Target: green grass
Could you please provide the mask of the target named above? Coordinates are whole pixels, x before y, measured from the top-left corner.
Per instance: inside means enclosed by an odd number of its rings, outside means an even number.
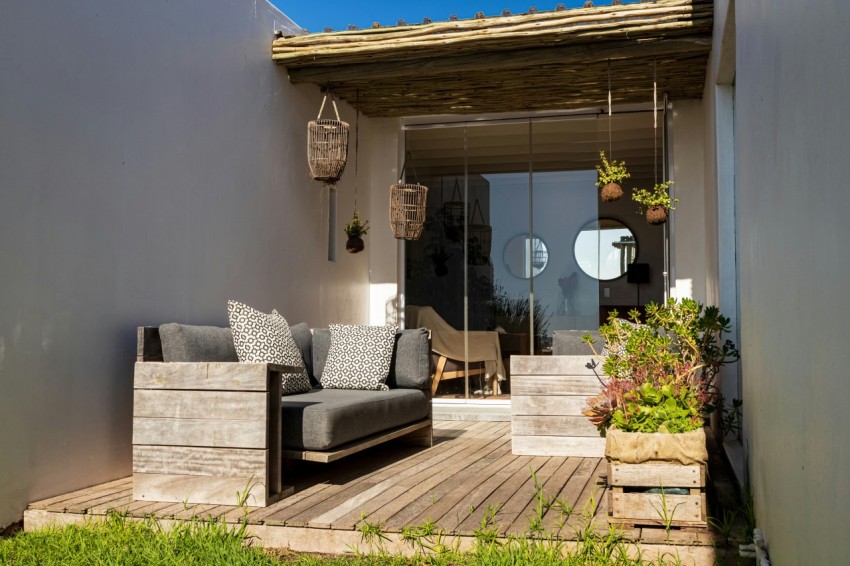
[[[187,521],[166,532],[152,521],[132,522],[117,514],[110,514],[104,522],[93,522],[84,526],[71,526],[17,534],[9,538],[0,539],[0,564],[20,566],[143,566],[227,565],[232,566],[279,566],[279,562],[265,554],[262,550],[243,545],[246,536],[239,530],[218,522]]]

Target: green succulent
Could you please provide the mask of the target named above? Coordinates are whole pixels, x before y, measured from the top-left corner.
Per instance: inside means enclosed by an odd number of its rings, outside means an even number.
[[[632,193],[632,199],[639,204],[641,213],[654,206],[660,206],[667,210],[676,210],[672,205],[678,202],[678,199],[671,199],[669,192],[670,185],[673,184],[672,180],[667,182],[658,183],[651,189],[645,189],[635,188]]]
[[[624,161],[617,162],[613,159],[609,162],[606,158],[604,150],[600,152],[601,165],[597,165],[598,177],[597,187],[601,188],[610,183],[620,183],[631,176],[627,169]]]
[[[359,212],[355,209],[351,222],[346,225],[344,230],[348,237],[353,238],[360,237],[368,232],[369,228],[369,220],[363,221],[359,218]]]

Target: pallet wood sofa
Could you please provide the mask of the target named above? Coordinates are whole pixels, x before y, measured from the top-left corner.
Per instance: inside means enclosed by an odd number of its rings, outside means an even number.
[[[317,385],[327,359],[331,336],[327,329],[310,330],[305,323],[291,328],[304,362],[305,369],[274,364],[237,362],[229,328],[197,327],[170,324],[159,327],[139,327],[134,382],[133,449],[133,499],[141,500],[231,505],[268,506],[293,492],[284,479],[285,461],[302,460],[327,463],[395,438],[419,446],[432,446],[431,378],[430,339],[427,329],[400,330],[396,335],[386,392],[315,388],[308,392],[281,396],[281,374],[305,371]]]

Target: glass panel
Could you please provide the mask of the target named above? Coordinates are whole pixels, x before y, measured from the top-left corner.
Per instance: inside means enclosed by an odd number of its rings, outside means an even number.
[[[598,156],[596,143],[598,126],[595,117],[584,117],[576,119],[535,122],[533,126],[533,199],[534,205],[533,229],[548,245],[548,265],[534,280],[535,308],[541,312],[535,317],[540,326],[536,331],[535,354],[550,354],[554,331],[559,330],[590,330],[599,328],[599,283],[585,276],[573,251],[576,236],[584,224],[597,221],[598,205],[597,175],[594,166]]]

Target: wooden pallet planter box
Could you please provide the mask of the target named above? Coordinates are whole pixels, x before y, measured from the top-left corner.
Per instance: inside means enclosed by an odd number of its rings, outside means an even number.
[[[304,370],[268,364],[187,362],[183,363],[137,362],[134,374],[133,451],[133,499],[165,502],[234,505],[243,500],[247,506],[268,506],[286,495],[281,476],[281,372]]]
[[[590,457],[599,458],[604,457],[605,441],[596,428],[581,412],[585,408],[588,397],[596,396],[602,388],[597,373],[601,368],[593,365],[591,356],[512,356],[510,364],[511,394],[512,450],[514,455]]]
[[[706,527],[706,469],[705,432],[701,429],[690,434],[691,444],[698,444],[701,437],[702,449],[690,452],[688,442],[682,443],[679,435],[661,434],[624,433],[610,430],[606,445],[606,455],[609,459],[608,479],[609,513],[609,522],[617,524],[683,527]],[[630,446],[624,451],[622,445],[617,445],[617,439],[626,436],[641,442],[629,442]]]

